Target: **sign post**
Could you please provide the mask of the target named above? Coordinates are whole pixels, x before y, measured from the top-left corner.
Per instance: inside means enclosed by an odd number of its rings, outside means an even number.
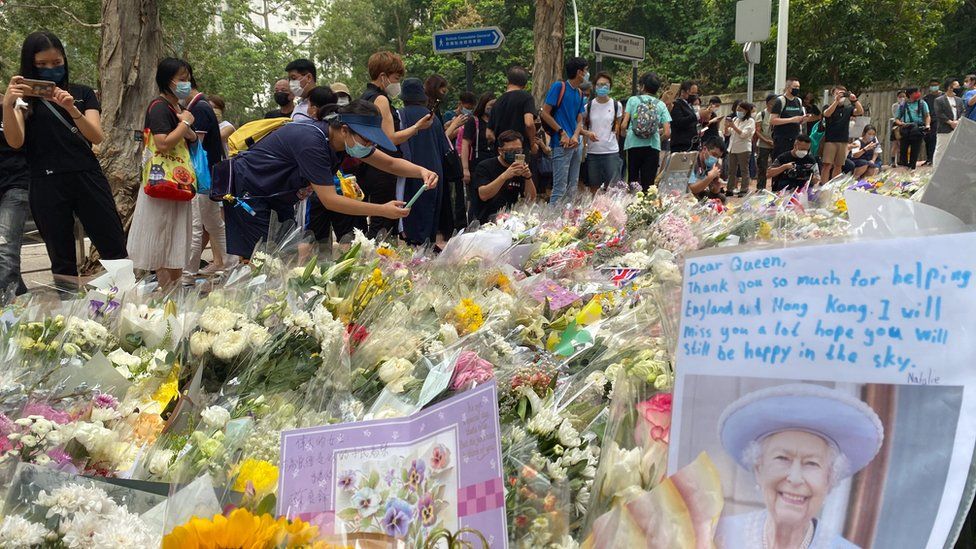
[[[736,5],[736,15],[735,42],[744,44],[743,53],[748,66],[747,81],[747,101],[753,101],[754,66],[759,63],[761,52],[761,43],[769,38],[771,17],[771,0],[740,0]],[[777,84],[780,77],[777,73]]]
[[[444,30],[435,32],[433,36],[433,49],[435,54],[445,54],[466,53],[466,83],[467,91],[473,91],[473,57],[472,52],[496,50],[500,48],[504,41],[505,37],[500,28],[495,26],[480,28]]]
[[[591,51],[596,57],[597,73],[602,69],[602,61],[604,56],[633,61],[633,77],[632,94],[637,95],[637,75],[639,62],[645,60],[645,37],[624,33],[608,29],[593,27],[591,31]]]

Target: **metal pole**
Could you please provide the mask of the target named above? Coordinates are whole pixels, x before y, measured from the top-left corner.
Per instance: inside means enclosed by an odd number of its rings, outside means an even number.
[[[779,92],[785,84],[787,65],[788,32],[789,16],[789,0],[779,0],[778,15],[776,61],[774,91]]]
[[[579,20],[577,7],[576,0],[573,0],[573,5],[575,28],[575,57],[579,57],[580,53],[579,46]]]
[[[632,96],[636,96],[638,93],[638,61],[632,61]]]
[[[473,55],[470,51],[466,53],[466,89],[469,93],[474,91],[473,80]]]
[[[603,70],[602,66],[602,62],[603,56],[597,53],[596,57],[595,70],[594,75],[599,73]]]
[[[748,63],[747,86],[747,96],[746,101],[752,103],[754,96],[754,70],[755,64],[751,63]]]

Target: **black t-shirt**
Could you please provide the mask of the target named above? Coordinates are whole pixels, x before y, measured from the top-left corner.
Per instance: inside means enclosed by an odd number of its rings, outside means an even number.
[[[281,110],[271,111],[266,113],[263,118],[265,119],[282,118],[290,118],[292,115],[281,112]]]
[[[838,106],[830,117],[825,118],[825,125],[824,142],[840,142],[845,143],[849,141],[850,121],[854,111],[854,105],[846,104],[848,105]]]
[[[180,123],[176,110],[165,100],[158,98],[151,103],[145,118],[145,127],[149,129],[152,135],[164,134],[167,135],[173,131]]]
[[[929,108],[929,112],[933,114],[930,125],[933,135],[938,129],[938,121],[936,116],[934,116],[935,110],[935,101],[942,93],[931,93],[926,94],[923,98]]]
[[[493,148],[487,137],[487,132],[488,124],[483,120],[477,120],[473,116],[465,123],[464,130],[463,139],[470,140],[475,159],[485,159],[494,156]]]
[[[57,174],[101,169],[90,145],[80,132],[72,133],[40,99],[31,99],[25,125],[25,148],[29,167],[32,177],[42,177]],[[100,110],[100,105],[93,89],[79,84],[69,84],[67,90],[74,98],[76,108],[83,114],[90,110]],[[51,106],[58,111],[67,124],[73,127],[78,127],[67,111],[51,102]]]
[[[202,98],[194,104],[190,110],[194,118],[193,129],[197,132],[206,132],[202,142],[208,158],[208,165],[212,166],[220,162],[224,157],[224,153],[222,140],[220,136],[220,125],[212,106],[205,98]]]
[[[775,101],[771,112],[778,115],[782,118],[790,118],[803,115],[804,111],[801,99],[798,98],[788,99],[784,96],[779,96]],[[802,124],[796,123],[794,124],[786,124],[773,126],[772,135],[774,139],[795,139],[800,133]]]
[[[817,116],[821,115],[822,111],[815,105],[811,103],[809,107],[805,106],[804,107],[806,114]],[[811,122],[807,122],[805,131],[807,135],[812,134],[813,127],[818,121],[813,121]]]
[[[703,142],[713,137],[718,137],[719,133],[719,127],[722,123],[720,122],[713,124],[709,123],[704,131],[702,137]],[[712,112],[709,118],[709,122],[714,120],[720,116],[716,113]],[[733,116],[730,118],[734,118],[734,114]]]
[[[535,114],[535,102],[533,96],[525,90],[514,90],[503,93],[497,100],[491,112],[488,126],[497,136],[506,131],[512,130],[520,133],[523,137],[523,142],[527,149],[529,145],[527,137],[524,114]]]
[[[496,195],[487,201],[481,200],[477,189],[491,183],[506,171],[507,167],[502,164],[498,157],[493,157],[480,162],[475,169],[472,180],[472,204],[473,208],[472,215],[478,218],[481,223],[487,223],[502,209],[516,204],[524,191],[524,178],[511,178],[505,183]]]
[[[13,149],[8,145],[3,132],[3,116],[2,109],[0,109],[0,197],[8,188],[20,188],[27,189],[29,184],[29,175],[26,154],[23,148],[19,149]]]
[[[795,156],[792,150],[784,153],[777,157],[770,167],[777,167],[789,163],[794,163],[795,167],[780,174],[773,178],[772,191],[777,192],[786,188],[798,189],[805,185],[810,180],[812,175],[819,175],[819,171],[816,158],[812,155],[808,154],[802,159]]]

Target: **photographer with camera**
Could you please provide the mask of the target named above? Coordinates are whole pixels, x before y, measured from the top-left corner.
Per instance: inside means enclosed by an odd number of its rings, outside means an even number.
[[[913,87],[906,90],[908,101],[900,107],[893,123],[897,126],[900,144],[899,165],[914,170],[918,161],[924,139],[930,128],[931,116],[927,104],[922,100],[922,96],[918,88]]]
[[[498,156],[484,161],[477,165],[473,178],[473,191],[470,202],[469,219],[487,223],[502,209],[513,206],[521,197],[533,202],[537,196],[531,171],[525,157],[521,134],[513,130],[508,130],[498,136]]]
[[[842,85],[837,85],[832,90],[833,102],[823,110],[824,124],[824,135],[821,155],[824,163],[824,179],[828,181],[841,174],[844,165],[848,154],[848,145],[850,138],[850,123],[852,116],[860,116],[864,115],[864,109],[856,95],[852,94]]]
[[[793,149],[778,156],[767,171],[767,176],[773,180],[772,191],[777,192],[788,189],[793,190],[801,189],[809,183],[815,185],[820,183],[820,176],[816,158],[809,154],[812,143],[810,137],[804,134],[800,134],[796,138]]]

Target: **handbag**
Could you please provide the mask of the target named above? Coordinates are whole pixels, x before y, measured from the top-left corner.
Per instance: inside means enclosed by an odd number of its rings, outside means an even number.
[[[143,132],[144,142],[144,161],[142,173],[142,183],[145,194],[154,198],[177,201],[191,201],[197,192],[197,178],[192,157],[184,139],[180,139],[172,150],[164,153],[159,151],[156,146],[155,140],[149,128],[145,128]],[[150,105],[149,110],[158,102],[163,100],[157,100]]]
[[[209,163],[208,155],[199,139],[191,149],[191,158],[197,180],[197,194],[209,195],[212,183],[212,178]]]

